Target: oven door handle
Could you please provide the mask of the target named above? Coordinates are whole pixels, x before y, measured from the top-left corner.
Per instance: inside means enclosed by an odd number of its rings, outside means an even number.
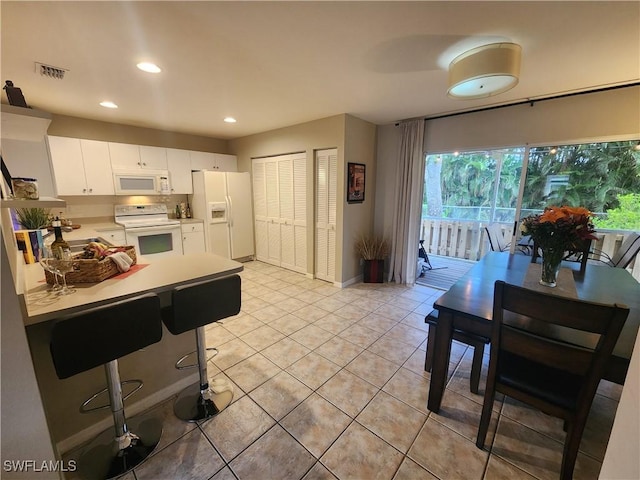
[[[161,225],[159,226],[133,227],[125,228],[125,233],[128,232],[135,234],[160,231],[164,231],[171,234],[175,230],[180,230],[180,225]]]

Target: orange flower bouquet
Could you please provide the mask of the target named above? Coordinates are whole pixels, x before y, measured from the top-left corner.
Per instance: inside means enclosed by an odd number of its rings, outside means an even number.
[[[523,219],[520,228],[522,233],[531,236],[537,246],[542,249],[543,263],[541,284],[555,287],[555,280],[560,263],[566,256],[584,250],[585,241],[596,239],[595,232],[592,222],[593,214],[587,208],[562,206],[562,207],[551,206],[545,208],[542,214],[528,216]]]

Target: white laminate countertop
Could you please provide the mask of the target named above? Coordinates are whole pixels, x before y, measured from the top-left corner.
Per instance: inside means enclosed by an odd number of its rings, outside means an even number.
[[[67,314],[149,292],[158,293],[168,291],[179,285],[221,277],[242,271],[243,267],[241,263],[212,254],[197,254],[179,255],[150,260],[146,260],[144,256],[137,256],[137,264],[147,266],[123,278],[113,277],[99,283],[75,284],[76,292],[65,296],[57,296],[46,293],[49,286],[45,283],[44,269],[38,264],[25,265],[24,323],[30,325],[54,319]]]

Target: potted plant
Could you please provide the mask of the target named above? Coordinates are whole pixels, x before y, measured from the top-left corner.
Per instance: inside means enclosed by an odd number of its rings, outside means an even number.
[[[16,210],[16,218],[19,224],[27,230],[36,230],[46,228],[50,222],[50,213],[48,209],[40,208],[21,208]]]
[[[364,261],[363,280],[366,283],[383,283],[384,265],[384,259],[390,254],[390,245],[386,238],[379,236],[369,236],[361,235],[356,242],[355,247],[356,251]]]

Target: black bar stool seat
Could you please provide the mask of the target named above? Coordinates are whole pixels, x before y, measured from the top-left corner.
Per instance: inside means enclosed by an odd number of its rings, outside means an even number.
[[[110,429],[103,432],[85,447],[78,461],[78,473],[85,478],[98,479],[112,478],[126,473],[144,460],[157,447],[162,431],[162,424],[159,419],[148,417],[135,418],[128,421],[125,417],[121,384],[117,359],[161,340],[162,328],[159,298],[154,294],[149,294],[87,310],[57,319],[52,326],[50,349],[57,376],[62,380],[104,364],[110,402],[106,406],[87,409],[87,401],[79,408],[82,413],[109,406],[113,416],[115,432]],[[132,381],[143,385],[140,380]]]
[[[233,401],[233,385],[226,379],[219,378],[209,383],[207,368],[207,352],[204,327],[209,324],[239,314],[241,305],[241,280],[238,274],[218,279],[189,284],[175,288],[172,292],[171,305],[162,309],[162,320],[169,331],[175,336],[191,330],[195,330],[197,348],[195,352],[197,356],[197,363],[191,366],[199,368],[199,382],[188,387],[179,394],[174,405],[174,413],[180,419],[193,422],[211,417],[219,413]],[[176,364],[176,368],[183,369],[180,363],[189,355],[184,355]]]

